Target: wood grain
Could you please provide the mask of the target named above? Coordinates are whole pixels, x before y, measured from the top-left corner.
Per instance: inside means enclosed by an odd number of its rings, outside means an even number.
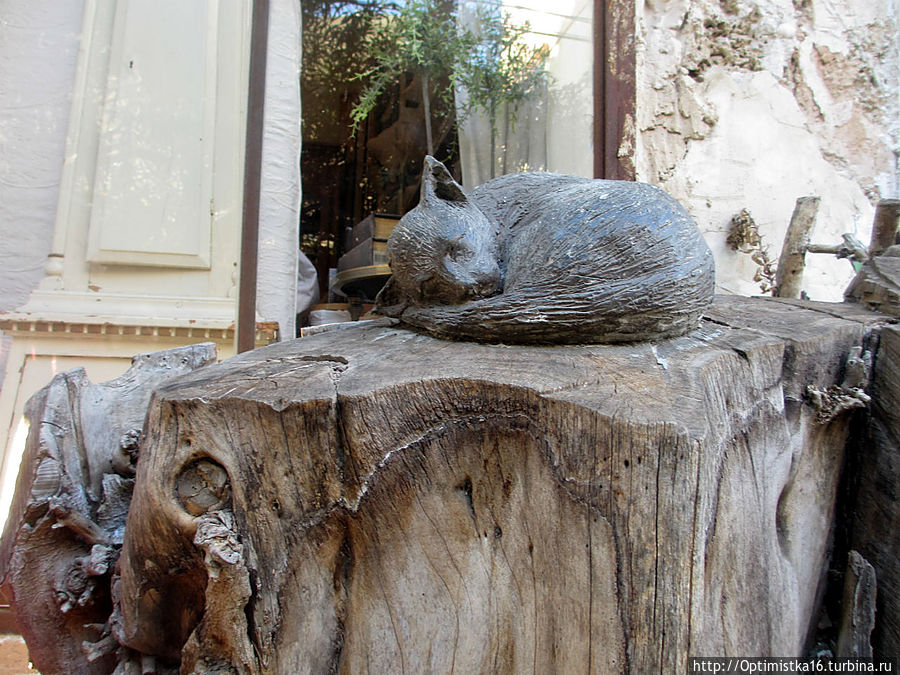
[[[866,442],[861,443],[859,482],[852,536],[854,546],[874,568],[878,587],[875,627],[872,636],[872,646],[876,656],[893,657],[900,652],[900,539],[896,534],[900,529],[900,329],[896,326],[887,326],[882,332],[875,368],[872,388],[874,403]]]
[[[145,415],[154,387],[162,381],[198,368],[215,360],[215,344],[209,343],[135,356],[130,369],[118,379],[98,384],[91,383],[81,368],[59,374],[27,403],[26,415],[31,425],[12,505],[0,547],[0,577],[13,605],[34,665],[44,674],[110,673],[119,661],[119,644],[110,633],[113,602],[111,579],[123,539],[125,523],[134,482],[134,464]]]
[[[150,407],[121,561],[121,640],[131,648],[175,666],[186,642],[189,654],[233,654],[232,672],[300,673],[417,672],[683,672],[690,656],[800,654],[817,612],[849,419],[843,408],[823,417],[807,392],[841,385],[847,355],[883,318],[844,306],[720,297],[697,331],[658,344],[519,347],[439,341],[378,320],[250,352],[160,387]],[[246,571],[250,596],[236,589],[233,604],[244,608],[247,629],[223,630],[216,614],[226,583],[214,581],[198,540],[198,517],[177,498],[177,478],[201,460],[223,467],[231,487],[220,536],[240,550],[227,582]]]

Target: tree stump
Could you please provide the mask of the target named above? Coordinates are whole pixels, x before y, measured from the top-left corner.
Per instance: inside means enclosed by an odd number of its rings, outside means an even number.
[[[386,320],[358,324],[246,353],[160,386],[150,405],[114,595],[113,635],[124,645],[182,672],[323,673],[459,672],[464,673],[685,672],[689,656],[801,654],[813,626],[828,558],[835,499],[852,410],[865,406],[866,394],[844,383],[850,349],[864,350],[879,317],[853,306],[728,297],[718,298],[699,329],[683,337],[649,344],[514,347],[442,341],[400,329]]]
[[[153,388],[163,381],[213,362],[216,356],[215,344],[208,343],[135,356],[127,373],[107,383],[91,384],[82,368],[61,373],[27,402],[26,415],[31,425],[13,500],[0,547],[0,578],[12,602],[33,661],[42,673],[110,673],[119,661],[120,645],[110,633],[110,577],[119,555],[134,482],[135,466],[142,427]]]
[[[894,245],[886,250],[883,255],[869,259],[847,288],[844,296],[847,301],[856,302],[869,309],[894,316],[900,316],[900,245]]]

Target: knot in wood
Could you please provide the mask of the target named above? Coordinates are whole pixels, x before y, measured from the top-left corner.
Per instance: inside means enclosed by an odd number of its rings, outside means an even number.
[[[203,458],[195,461],[185,467],[176,479],[176,491],[180,502],[186,511],[192,515],[199,516],[209,512],[224,509],[230,502],[230,486],[227,473],[221,465],[207,458]]]

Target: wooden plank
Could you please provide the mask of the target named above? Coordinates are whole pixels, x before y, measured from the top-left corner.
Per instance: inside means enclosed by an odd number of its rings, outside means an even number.
[[[869,257],[875,257],[881,255],[888,248],[898,243],[898,222],[900,222],[900,199],[883,199],[877,203],[869,249]]]
[[[594,102],[594,178],[634,180],[635,116],[636,103],[635,92],[636,63],[635,50],[635,20],[636,12],[634,0],[617,0],[613,2],[593,0],[594,26],[593,30],[594,50],[593,94]]]
[[[801,293],[802,281],[805,264],[805,258],[809,241],[810,232],[814,224],[820,200],[820,197],[799,197],[796,202],[789,226],[786,232],[776,272],[776,280],[773,296],[788,298],[799,298]]]

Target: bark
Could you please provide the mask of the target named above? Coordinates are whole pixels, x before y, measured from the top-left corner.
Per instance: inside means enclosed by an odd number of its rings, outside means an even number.
[[[153,387],[165,380],[215,361],[215,346],[211,343],[135,356],[130,370],[119,378],[103,384],[91,384],[82,368],[59,374],[28,402],[26,414],[31,426],[12,505],[0,547],[0,576],[10,597],[34,664],[43,673],[109,673],[126,654],[117,654],[120,646],[111,633],[112,576],[120,551],[134,480],[134,469],[145,414]]]
[[[875,623],[875,611],[877,590],[876,575],[873,567],[856,551],[850,550],[848,557],[842,605],[843,613],[837,647],[837,656],[843,658],[872,658],[873,654],[870,642],[870,635]]]
[[[872,646],[876,656],[893,657],[900,653],[900,539],[896,536],[900,528],[900,328],[888,325],[882,332],[874,369],[872,418],[869,427],[869,439],[862,447],[853,533],[853,547],[874,567],[878,585],[876,622],[872,637]]]

